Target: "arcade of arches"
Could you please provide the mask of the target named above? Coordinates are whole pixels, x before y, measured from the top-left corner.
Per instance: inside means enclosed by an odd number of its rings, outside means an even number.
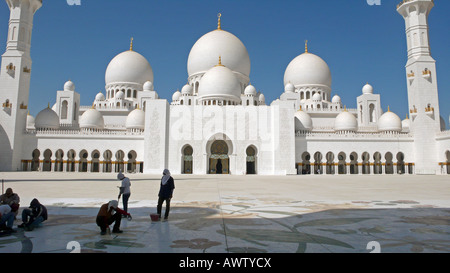
[[[114,155],[111,150],[107,150],[102,153],[98,150],[94,150],[90,152],[84,149],[77,154],[73,149],[64,152],[61,148],[54,152],[47,148],[42,154],[39,149],[35,149],[31,155],[32,160],[22,160],[22,171],[42,171],[65,172],[120,172],[138,173],[143,171],[143,162],[139,162],[136,160],[137,154],[133,149],[126,154],[123,150],[116,151]]]
[[[127,153],[121,150],[114,153],[109,150],[102,152],[96,150],[92,151],[82,150],[78,153],[71,149],[66,152],[60,149],[54,152],[49,149],[42,151],[35,149],[31,155],[32,160],[22,160],[22,171],[81,172],[143,172],[143,162],[136,161],[137,155],[136,151],[132,150]],[[312,155],[308,152],[304,152],[301,157],[301,161],[296,164],[298,174],[413,174],[415,163],[404,162],[404,155],[401,151],[396,154],[388,152],[383,155],[379,152],[372,154],[365,152],[359,156],[356,152],[347,153],[341,152],[336,155],[331,152],[324,154],[317,152]],[[208,162],[208,174],[229,174],[229,151],[227,143],[222,140],[216,140],[211,146]],[[182,151],[182,174],[193,174],[193,147],[187,144]],[[246,150],[246,174],[256,174],[257,166],[257,149],[251,144]],[[450,151],[445,151],[445,162],[439,162],[442,174],[450,174]]]
[[[414,174],[414,163],[404,162],[404,153],[400,152],[396,154],[389,152],[383,155],[379,152],[375,152],[372,156],[367,152],[362,153],[360,157],[355,151],[348,154],[344,152],[341,152],[336,155],[330,151],[324,155],[320,152],[315,152],[311,158],[310,152],[304,152],[301,157],[301,162],[297,163],[297,173],[300,174]]]

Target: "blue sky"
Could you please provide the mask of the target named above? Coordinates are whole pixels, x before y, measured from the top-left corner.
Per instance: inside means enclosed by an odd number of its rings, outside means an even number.
[[[72,80],[81,96],[81,105],[91,105],[97,92],[104,91],[105,82],[104,75],[108,64],[113,57],[129,48],[130,38],[134,36],[134,50],[146,57],[153,68],[155,89],[161,97],[170,100],[173,93],[187,82],[187,59],[193,44],[204,34],[217,28],[217,13],[222,13],[222,28],[236,35],[244,44],[249,52],[251,63],[251,83],[266,95],[266,102],[270,103],[281,95],[284,89],[283,78],[286,67],[292,59],[304,52],[304,40],[308,40],[309,51],[323,58],[329,65],[333,78],[332,95],[338,94],[347,107],[356,109],[356,97],[360,95],[362,86],[367,82],[373,85],[376,93],[380,94],[383,111],[387,111],[388,106],[403,119],[408,111],[405,66],[407,59],[404,19],[396,12],[396,6],[401,0],[382,0],[379,6],[368,5],[366,0],[133,0],[81,0],[82,6],[68,6],[65,0],[44,0],[44,6],[35,14],[31,53],[33,61],[29,108],[34,117],[41,110],[56,101],[56,91],[61,89],[68,79]],[[431,52],[436,61],[441,114],[449,128],[450,102],[450,58],[449,54],[450,0],[435,0],[435,5],[429,17]],[[1,0],[0,7],[0,52],[4,52],[7,35],[9,12],[7,5]]]

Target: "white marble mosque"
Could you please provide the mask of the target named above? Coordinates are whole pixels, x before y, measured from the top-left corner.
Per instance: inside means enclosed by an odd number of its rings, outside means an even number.
[[[250,77],[251,63],[246,47],[240,39],[227,30],[222,29],[220,14],[217,27],[212,23],[212,31],[199,38],[189,53],[187,84],[173,94],[172,98],[160,98],[156,90],[151,62],[134,50],[132,41],[129,49],[113,58],[106,69],[104,91],[93,95],[92,105],[82,105],[74,82],[68,80],[56,94],[56,104],[47,106],[34,117],[28,114],[31,67],[30,49],[33,17],[43,4],[43,0],[5,0],[11,10],[6,50],[2,57],[0,79],[0,99],[2,107],[0,114],[0,171],[98,172],[102,173],[118,171],[157,174],[167,167],[174,174],[224,174],[243,175],[248,174],[267,175],[312,174],[316,175],[347,174],[450,174],[450,133],[440,115],[435,60],[431,57],[427,18],[434,5],[432,0],[408,0],[398,4],[397,11],[406,20],[407,60],[405,75],[408,97],[409,113],[404,120],[387,108],[384,112],[380,94],[368,83],[362,82],[361,95],[356,98],[356,108],[350,109],[332,89],[332,74],[326,62],[305,44],[304,53],[294,56],[286,68],[284,76],[284,89],[277,100],[268,103],[258,87],[252,86]]]

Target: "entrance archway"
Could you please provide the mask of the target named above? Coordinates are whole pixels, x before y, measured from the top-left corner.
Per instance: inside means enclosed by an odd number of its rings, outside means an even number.
[[[184,147],[183,152],[183,173],[186,174],[192,174],[193,166],[193,150],[192,146],[188,145]]]
[[[229,164],[228,147],[227,143],[223,140],[217,140],[212,143],[211,148],[211,154],[209,158],[209,173],[212,174],[228,174],[229,172]]]
[[[253,146],[249,146],[246,150],[246,174],[256,174],[256,150]]]

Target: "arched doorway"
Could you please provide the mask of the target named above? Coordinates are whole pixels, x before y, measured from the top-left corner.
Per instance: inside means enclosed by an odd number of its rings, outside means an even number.
[[[75,157],[76,155],[74,150],[72,149],[68,151],[67,156],[67,167],[66,171],[69,172],[74,172],[75,170]]]
[[[402,152],[398,152],[396,157],[397,159],[397,173],[399,174],[403,174],[405,173],[405,169],[404,154]]]
[[[368,152],[364,152],[362,155],[362,174],[370,174],[370,156]]]
[[[100,152],[98,150],[94,150],[91,154],[92,159],[91,166],[91,172],[99,172],[100,170]]]
[[[183,162],[182,173],[187,174],[192,174],[193,170],[193,149],[190,145],[186,145],[188,146],[185,146],[182,152],[182,158]]]
[[[308,152],[304,152],[302,155],[302,174],[311,174],[310,158],[310,154]]]
[[[229,164],[228,147],[227,143],[223,140],[217,140],[212,143],[211,148],[211,154],[209,160],[209,173],[212,174],[228,174],[229,172]]]
[[[322,166],[322,162],[321,164],[322,158],[322,154],[320,152],[316,152],[314,155],[314,173],[317,174],[321,174],[323,173]]]
[[[86,150],[82,150],[79,155],[80,156],[79,167],[79,172],[87,172],[88,170],[88,159],[87,161],[88,156],[88,152]]]
[[[326,155],[326,174],[333,174],[335,173],[334,158],[334,154],[332,152],[328,152]]]
[[[62,172],[63,170],[63,160],[64,152],[60,149],[56,151],[55,155],[56,159],[55,160],[54,171],[57,172]]]
[[[346,162],[346,154],[344,152],[340,152],[338,155],[338,174],[345,174],[347,173]]]
[[[35,149],[32,153],[32,160],[31,167],[31,171],[39,171],[40,160],[39,159],[40,155],[40,151],[37,149]]]
[[[118,150],[115,155],[116,159],[115,171],[116,173],[121,172],[123,173],[124,171],[124,157],[125,155],[123,151],[122,150]]]
[[[48,149],[44,151],[44,155],[43,170],[41,171],[51,171],[51,158],[52,154],[51,150]]]
[[[253,146],[249,146],[246,150],[246,174],[256,174],[256,150]]]
[[[136,172],[136,163],[137,153],[133,150],[128,153],[127,171],[132,173]]]
[[[393,160],[393,156],[391,152],[387,152],[385,155],[385,174],[392,174],[394,173]]]
[[[112,152],[110,150],[106,150],[103,154],[103,160],[104,158],[103,165],[103,172],[112,172]]]
[[[352,152],[350,155],[350,174],[358,174],[358,160],[357,162],[358,156],[356,152]]]
[[[381,154],[379,152],[375,152],[373,157],[374,159],[374,169],[373,173],[376,174],[381,174],[382,172],[382,171]]]

